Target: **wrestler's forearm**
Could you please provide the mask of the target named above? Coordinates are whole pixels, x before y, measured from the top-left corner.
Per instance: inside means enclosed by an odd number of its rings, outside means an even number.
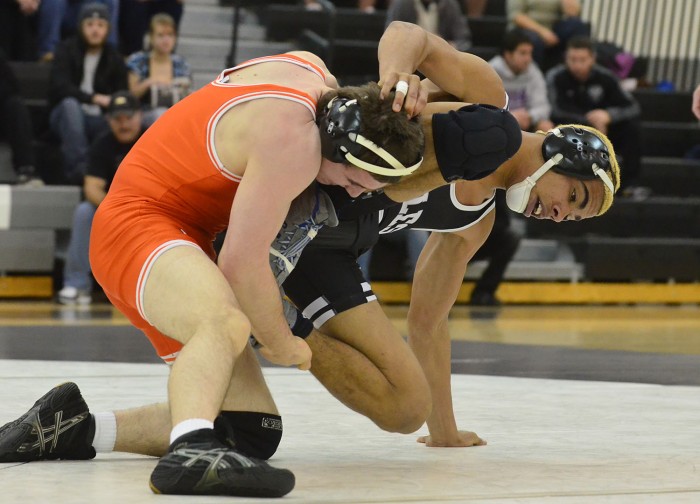
[[[438,445],[448,445],[458,437],[458,430],[453,408],[451,388],[451,357],[450,338],[446,319],[431,330],[418,330],[409,328],[409,343],[423,369],[431,391],[432,401],[432,411],[427,421],[429,431],[434,443]]]
[[[379,42],[378,51],[379,73],[380,81],[391,72],[400,72],[413,73],[426,57],[428,49],[428,33],[416,25],[398,21],[393,21],[386,29]]]
[[[271,270],[267,261],[257,265],[252,261],[248,261],[244,267],[233,268],[229,270],[224,266],[222,268],[243,311],[250,321],[256,339],[264,346],[274,346],[279,340],[291,335],[288,325],[283,315],[280,292]]]

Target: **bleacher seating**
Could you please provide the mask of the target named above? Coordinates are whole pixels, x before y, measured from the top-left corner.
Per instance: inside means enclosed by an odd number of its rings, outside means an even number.
[[[696,145],[700,144],[700,125],[692,123],[651,121],[642,121],[641,142],[640,149],[643,156],[652,156],[683,157],[690,148]],[[688,103],[685,108],[691,108]]]
[[[305,29],[311,30],[323,37],[329,37],[329,14],[325,11],[308,11],[301,5],[283,5],[271,4],[266,10],[265,18],[266,34],[268,40],[277,41],[283,41],[298,38]],[[385,19],[385,12],[380,11],[370,14],[362,12],[355,8],[337,8],[335,12],[335,37],[338,39],[378,41],[384,31]]]
[[[585,264],[585,278],[594,281],[627,280],[638,280],[642,279],[695,281],[700,280],[700,270],[697,266],[697,258],[689,262],[688,257],[700,257],[700,199],[696,197],[662,197],[657,196],[642,200],[619,198],[605,216],[574,223],[557,223],[541,220],[527,219],[527,237],[551,238],[570,243],[578,261]]]
[[[79,187],[59,186],[49,186],[38,188],[31,188],[0,185],[0,273],[52,273],[54,266],[56,231],[70,229],[74,210],[80,200],[81,192]]]
[[[468,18],[468,25],[472,35],[472,41],[474,46],[482,47],[493,47],[500,48],[506,30],[507,20],[504,16],[482,16],[477,18]]]

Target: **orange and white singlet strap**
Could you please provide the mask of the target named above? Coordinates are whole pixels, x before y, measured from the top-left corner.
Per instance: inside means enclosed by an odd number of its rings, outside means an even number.
[[[216,153],[214,137],[214,132],[221,117],[232,107],[255,99],[268,98],[286,99],[300,104],[306,107],[315,121],[316,115],[316,100],[306,93],[295,89],[275,84],[252,84],[242,85],[227,83],[228,76],[231,72],[257,64],[269,62],[285,62],[300,66],[312,72],[325,82],[326,74],[320,67],[297,56],[286,54],[267,56],[250,60],[230,69],[224,70],[211,85],[218,87],[232,87],[236,88],[247,87],[249,91],[234,97],[222,104],[212,116],[207,125],[207,150],[211,161],[223,176],[235,182],[240,182],[241,177],[227,170]]]
[[[155,262],[163,253],[177,246],[190,246],[202,250],[196,243],[186,240],[172,240],[162,244],[152,251],[142,266],[137,282],[135,295],[136,307],[140,316],[147,322],[152,325],[145,312],[143,304],[144,302],[144,290],[146,281]]]
[[[259,85],[257,90],[237,96],[227,101],[219,107],[209,120],[207,126],[207,150],[211,161],[223,176],[235,182],[240,182],[241,177],[227,170],[227,169],[216,153],[215,144],[215,130],[219,121],[228,110],[237,105],[252,100],[264,98],[273,98],[289,100],[300,104],[306,107],[311,114],[314,120],[316,116],[316,102],[306,94],[292,89],[271,85]]]
[[[234,71],[258,64],[268,62],[284,62],[294,64],[304,68],[316,74],[324,83],[327,76],[324,70],[320,67],[298,56],[287,54],[278,54],[280,55],[265,56],[249,60],[234,67],[224,70],[214,82],[214,84],[223,84],[223,80],[225,76]]]

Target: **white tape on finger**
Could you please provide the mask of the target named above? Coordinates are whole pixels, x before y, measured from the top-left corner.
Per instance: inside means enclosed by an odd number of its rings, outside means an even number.
[[[396,93],[400,93],[399,92],[404,94],[404,96],[407,95],[407,94],[409,87],[408,83],[405,81],[398,81],[395,87]]]

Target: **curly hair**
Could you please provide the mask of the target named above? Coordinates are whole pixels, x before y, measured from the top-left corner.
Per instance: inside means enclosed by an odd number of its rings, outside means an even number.
[[[383,148],[391,154],[405,166],[413,165],[421,158],[424,148],[425,141],[423,129],[417,117],[409,119],[405,112],[393,112],[392,107],[394,96],[393,92],[384,99],[380,99],[380,87],[375,83],[370,83],[362,86],[346,86],[324,94],[319,100],[317,106],[317,116],[324,113],[329,102],[335,97],[351,99],[356,99],[360,106],[362,114],[362,122],[360,128],[360,134]],[[364,149],[358,158],[368,163],[387,168],[393,168],[385,160],[368,149]],[[397,182],[401,177],[395,177],[372,174],[375,179],[381,182]]]

